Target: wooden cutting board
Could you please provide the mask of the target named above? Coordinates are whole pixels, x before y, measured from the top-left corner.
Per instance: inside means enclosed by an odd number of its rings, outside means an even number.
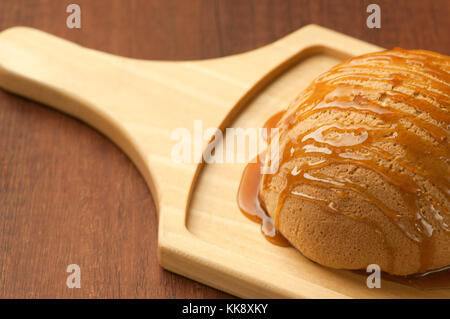
[[[262,237],[259,226],[243,216],[236,205],[236,195],[245,163],[223,164],[178,164],[171,160],[171,151],[176,142],[170,137],[175,128],[186,128],[192,133],[194,120],[202,120],[203,128],[222,128],[229,127],[254,128],[262,126],[266,119],[286,106],[315,76],[347,58],[381,49],[381,48],[315,25],[309,25],[267,46],[245,53],[222,58],[199,61],[172,62],[139,60],[115,56],[85,48],[37,30],[23,27],[11,28],[0,33],[0,87],[51,106],[80,119],[102,132],[126,152],[144,176],[154,197],[159,214],[158,259],[164,268],[241,297],[276,298],[335,298],[450,297],[450,290],[437,290],[425,291],[383,280],[381,289],[367,289],[364,276],[351,272],[328,269],[309,261],[293,248],[284,248],[272,245]],[[202,149],[208,144],[204,140]]]

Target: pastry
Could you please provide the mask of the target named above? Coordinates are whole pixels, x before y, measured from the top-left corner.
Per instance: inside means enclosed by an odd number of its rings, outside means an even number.
[[[258,191],[260,204],[274,221],[275,227],[289,242],[307,257],[320,264],[339,269],[364,269],[370,264],[378,264],[384,272],[397,275],[420,273],[450,265],[449,158],[450,96],[450,57],[425,50],[406,50],[398,49],[373,53],[349,59],[316,78],[288,108],[276,125],[279,130],[279,167],[275,173],[262,175]]]

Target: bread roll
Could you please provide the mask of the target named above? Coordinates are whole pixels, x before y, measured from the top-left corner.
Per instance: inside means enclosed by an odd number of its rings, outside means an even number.
[[[449,165],[450,85],[450,57],[423,50],[393,49],[352,58],[321,75],[291,104],[277,125],[280,130],[280,164],[277,173],[264,175],[259,187],[260,200],[280,232],[308,258],[325,266],[342,269],[364,269],[370,264],[378,264],[384,272],[399,275],[420,273],[450,265]]]

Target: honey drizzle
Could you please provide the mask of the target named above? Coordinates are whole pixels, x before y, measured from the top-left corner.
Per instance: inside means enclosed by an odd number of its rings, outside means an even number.
[[[279,213],[287,196],[299,197],[325,207],[328,212],[343,214],[335,203],[294,191],[297,186],[304,184],[335,190],[355,192],[379,209],[387,217],[411,240],[419,247],[421,254],[419,273],[427,270],[434,253],[433,233],[437,224],[442,231],[449,234],[449,228],[444,218],[449,215],[448,208],[441,205],[437,199],[428,194],[408,172],[416,174],[430,181],[447,200],[450,196],[449,183],[449,151],[448,136],[450,99],[448,98],[450,74],[434,65],[431,60],[435,55],[426,55],[419,51],[415,56],[402,57],[404,50],[398,49],[391,51],[378,53],[354,59],[340,65],[316,79],[304,93],[304,97],[297,100],[298,105],[293,112],[278,123],[282,137],[300,122],[317,113],[335,110],[369,113],[385,122],[385,127],[370,127],[362,125],[346,126],[339,123],[326,123],[291,140],[283,148],[279,173],[286,177],[286,186],[280,194],[275,217],[275,227],[278,228]],[[313,172],[322,167],[340,163],[351,164],[369,169],[376,173],[399,191],[408,209],[407,214],[388,207],[365,188],[349,180],[340,180],[333,176],[319,176]],[[306,156],[323,156],[326,160],[314,165],[305,165],[296,169],[302,173],[294,175],[283,171],[284,164],[296,158],[300,158]],[[402,103],[420,113],[425,113],[437,122],[446,124],[446,129],[408,112],[383,105],[379,102],[387,97],[398,103]],[[376,146],[376,142],[389,141],[402,146],[405,154],[404,159],[394,158],[386,151]],[[372,89],[359,84],[347,84],[342,81],[361,80],[361,76],[383,83],[393,84],[391,90]],[[405,120],[430,135],[432,142],[421,138],[405,126]],[[439,107],[422,98],[411,97],[397,90],[397,86],[402,86],[438,103]],[[435,220],[427,220],[418,202],[429,204],[427,209],[434,211]],[[379,158],[389,161],[403,171],[396,171],[378,164]],[[325,139],[327,131],[337,132],[339,138],[335,142]],[[271,175],[265,175],[262,182],[265,190],[270,187]],[[388,271],[393,268],[394,252],[387,246],[390,256]],[[361,221],[380,231],[380,227],[370,221],[357,217]],[[359,71],[387,72],[389,76],[359,72]],[[412,69],[409,65],[421,66]],[[358,155],[362,150],[365,156]],[[416,82],[409,80],[413,77]]]

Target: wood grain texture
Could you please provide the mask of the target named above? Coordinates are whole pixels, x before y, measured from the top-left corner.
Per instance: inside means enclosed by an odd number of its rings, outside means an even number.
[[[76,121],[35,104],[2,92],[0,98],[1,198],[0,270],[1,274],[0,296],[14,297],[221,297],[225,295],[160,270],[155,255],[157,224],[149,193],[142,179],[132,165],[120,151],[97,133]],[[97,49],[128,56],[150,59],[181,59],[204,58],[245,51],[270,42],[307,23],[314,22],[386,47],[397,45],[407,48],[419,47],[449,53],[448,26],[448,6],[446,1],[434,1],[430,3],[415,1],[380,2],[383,12],[382,30],[368,30],[365,26],[365,5],[351,1],[284,1],[280,2],[250,1],[203,2],[99,1],[79,1],[83,11],[83,29],[78,31],[65,29],[65,1],[3,1],[0,5],[0,29],[19,24],[33,26]],[[91,266],[83,274],[84,289],[70,290],[65,287],[65,267],[70,263],[82,263]]]

